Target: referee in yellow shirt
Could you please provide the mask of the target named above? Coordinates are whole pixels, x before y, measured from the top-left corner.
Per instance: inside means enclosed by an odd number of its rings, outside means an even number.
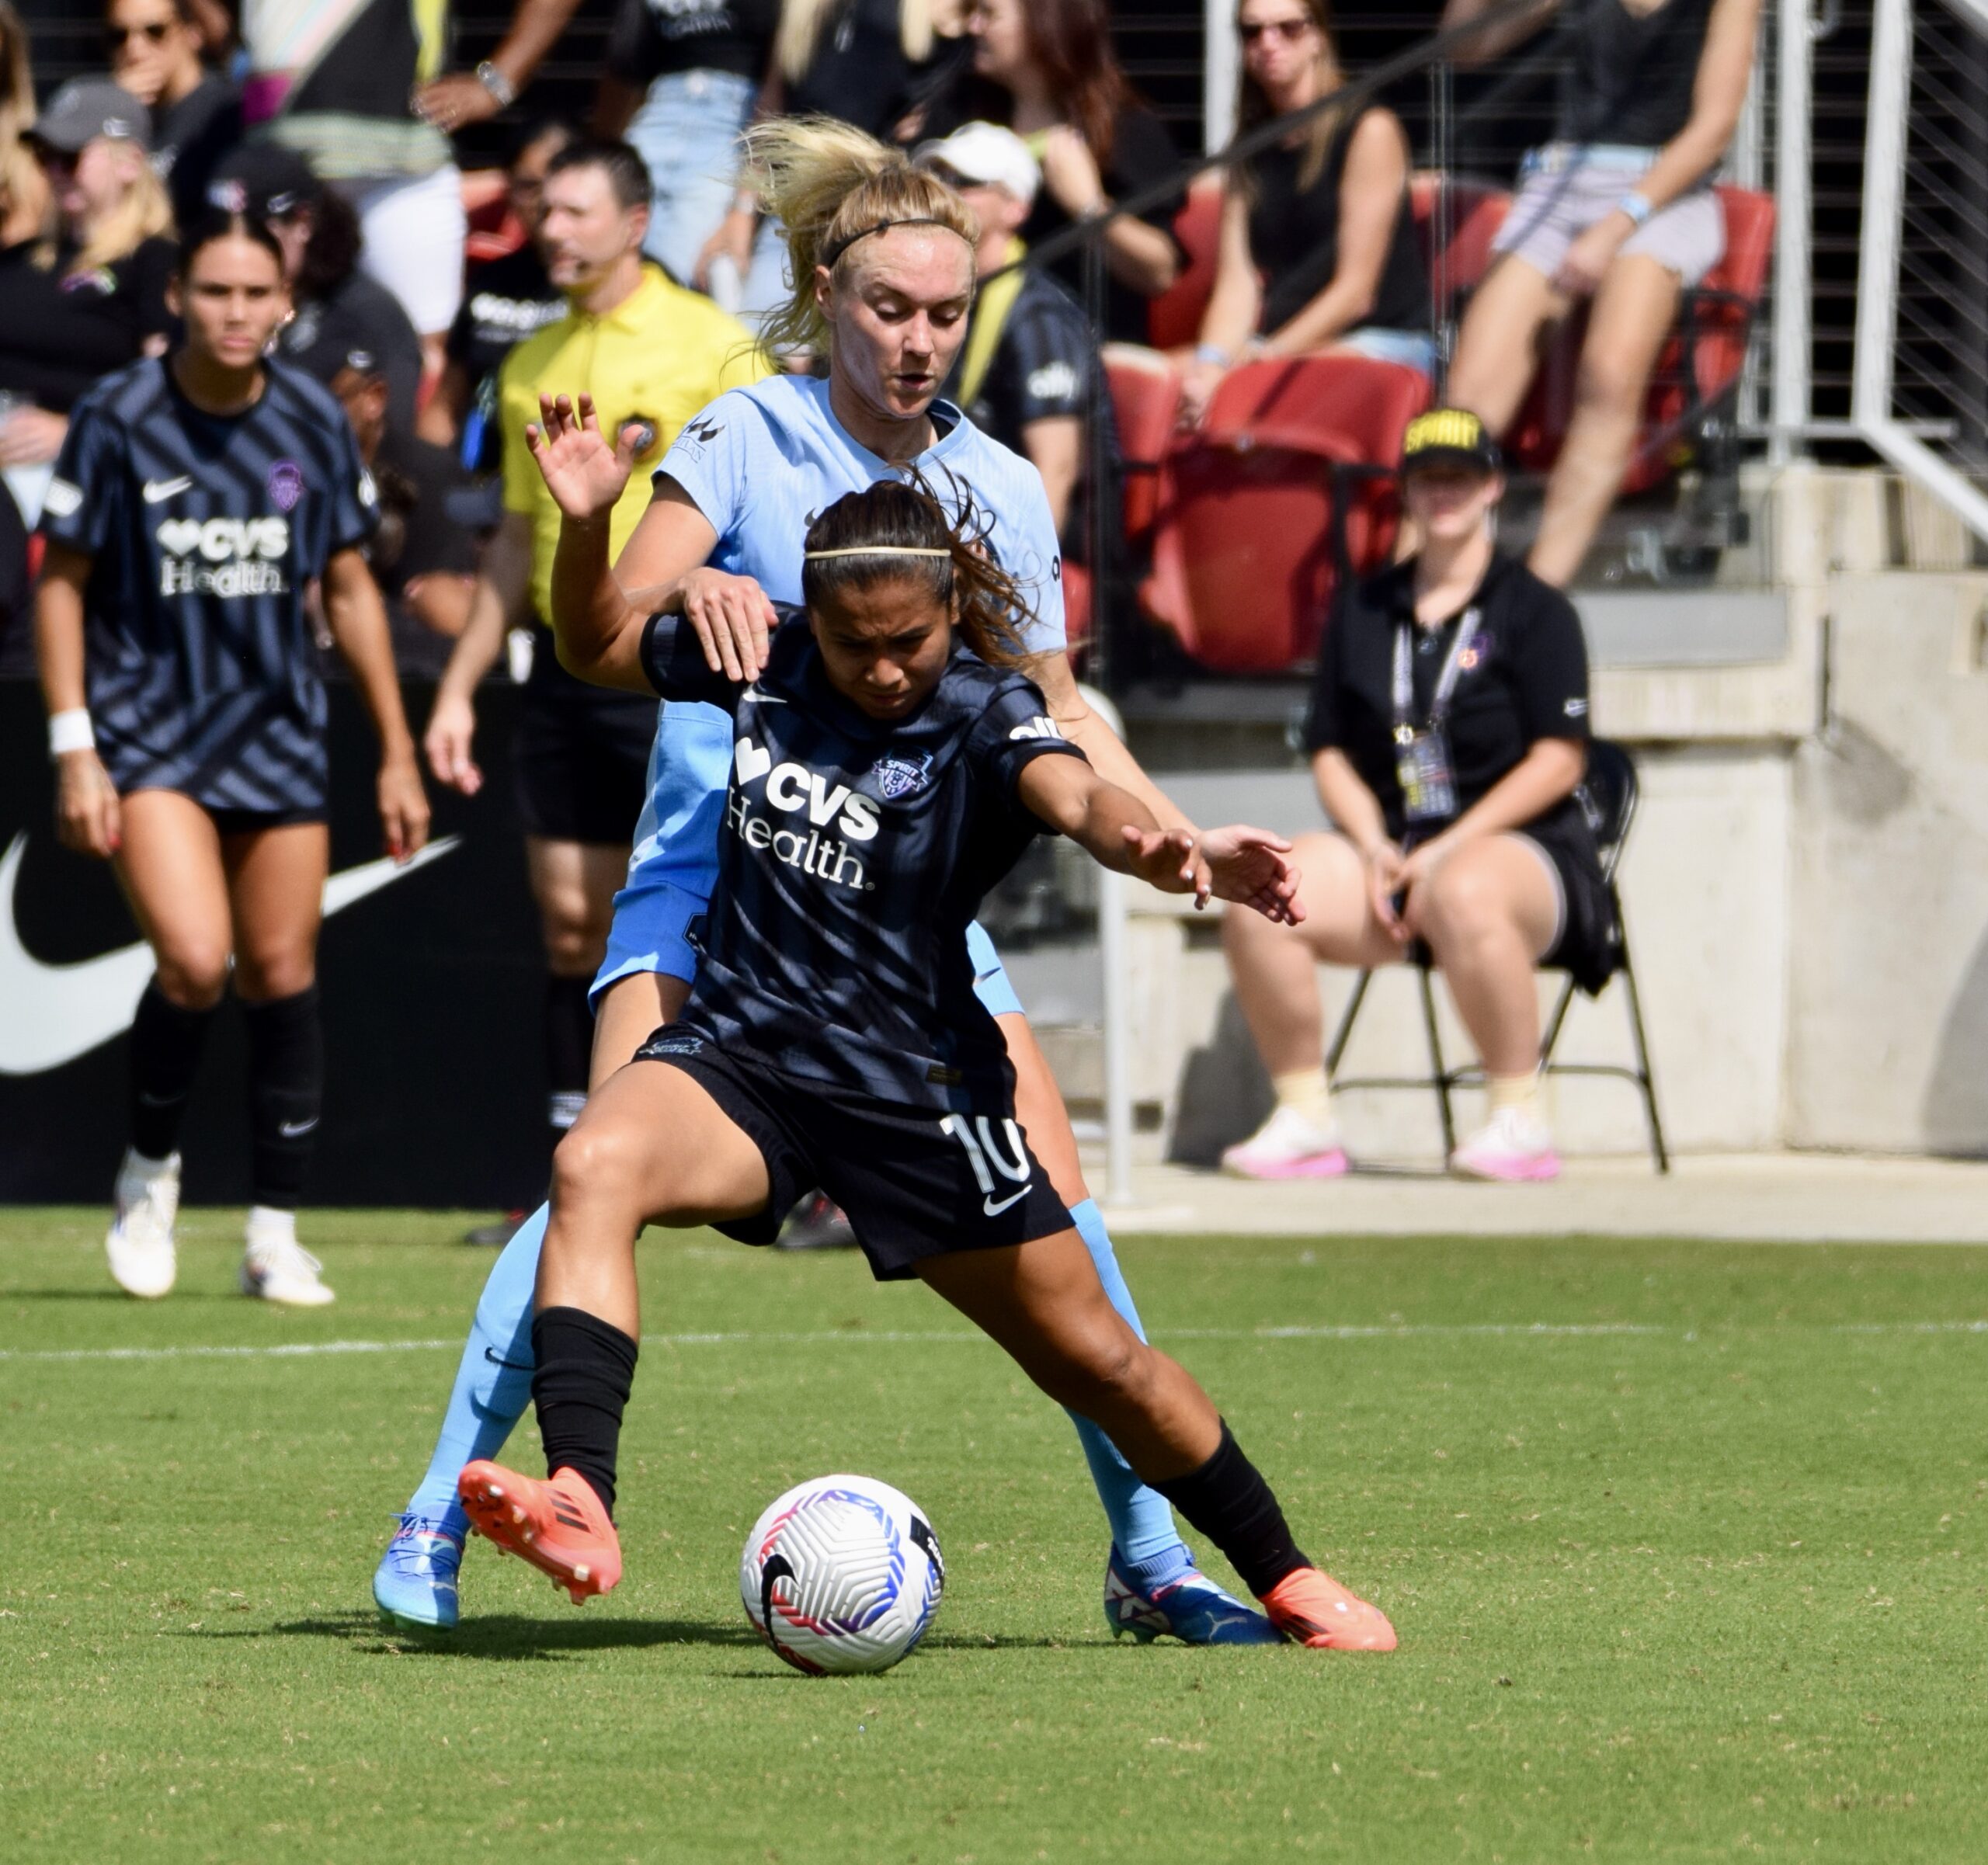
[[[481,786],[471,754],[475,689],[502,651],[507,630],[528,626],[533,651],[513,753],[517,799],[548,967],[544,1020],[551,1141],[573,1121],[585,1098],[592,1027],[586,991],[600,962],[646,789],[647,763],[657,724],[656,703],[587,686],[560,669],[546,620],[560,516],[526,446],[525,425],[538,419],[540,393],[592,395],[603,432],[634,436],[637,467],[612,518],[610,550],[617,554],[650,500],[649,472],[685,422],[722,392],[771,373],[746,329],[703,296],[676,284],[641,254],[649,219],[650,177],[638,155],[623,142],[584,141],[568,146],[547,167],[540,241],[552,280],[568,297],[569,313],[514,349],[499,375],[504,520],[486,549],[471,616],[438,689],[424,743],[436,779],[469,795]],[[526,1205],[539,1196],[536,1182],[509,1189]],[[508,1226],[471,1234],[478,1241],[503,1242]]]

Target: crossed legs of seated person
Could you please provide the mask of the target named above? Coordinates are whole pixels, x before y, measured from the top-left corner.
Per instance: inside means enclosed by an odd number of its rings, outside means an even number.
[[[641,1322],[634,1245],[642,1225],[759,1224],[798,1176],[814,1176],[847,1212],[879,1276],[915,1275],[990,1335],[1048,1395],[1103,1426],[1135,1470],[1223,1551],[1284,1635],[1319,1648],[1389,1650],[1395,1638],[1385,1617],[1315,1568],[1296,1547],[1277,1500],[1197,1384],[1177,1363],[1147,1345],[1111,1305],[1087,1249],[1032,1157],[1027,1203],[986,1214],[943,1110],[890,1110],[780,1073],[750,1054],[729,1055],[690,1038],[688,1052],[645,1052],[597,1092],[555,1157],[553,1202],[536,1287],[533,1394],[549,1474],[543,1482],[482,1459],[465,1467],[457,1484],[464,1507],[480,1532],[547,1573],[579,1603],[619,1582],[622,1558],[612,1520],[622,1414],[632,1389]]]
[[[533,1290],[551,1208],[543,1205],[522,1224],[493,1266],[479,1301],[431,1459],[374,1575],[375,1602],[401,1625],[444,1630],[457,1621],[458,1576],[468,1522],[457,1500],[457,1479],[466,1464],[499,1452],[530,1401]],[[1203,1576],[1180,1537],[1166,1498],[1141,1481],[1103,1429],[1073,1411],[1072,1418],[1112,1533],[1104,1585],[1104,1610],[1114,1631],[1142,1640],[1168,1634],[1194,1643],[1263,1643],[1277,1637],[1265,1620]],[[999,1019],[1017,1074],[1017,1117],[1059,1196],[1064,1200],[1110,1304],[1141,1340],[1144,1333],[1101,1214],[1085,1188],[1074,1139],[1055,1084],[1012,992],[997,998],[984,985],[983,997]],[[645,971],[621,978],[601,996],[594,1045],[593,1088],[597,1089],[657,1027],[679,1012],[690,987],[682,978]]]
[[[1565,909],[1553,867],[1536,842],[1505,833],[1468,842],[1444,861],[1409,897],[1402,930],[1428,945],[1486,1070],[1489,1114],[1484,1127],[1460,1144],[1450,1163],[1459,1174],[1507,1180],[1555,1177],[1559,1166],[1538,1093],[1539,1026],[1534,967],[1557,941]],[[1225,1169],[1257,1178],[1332,1177],[1348,1169],[1323,1071],[1323,1024],[1315,966],[1320,962],[1364,970],[1402,961],[1408,946],[1379,919],[1360,854],[1343,835],[1320,833],[1298,839],[1291,858],[1302,870],[1306,919],[1297,927],[1274,926],[1259,915],[1231,913],[1224,919],[1224,942],[1236,994],[1277,1095],[1277,1106],[1257,1133],[1224,1154]]]

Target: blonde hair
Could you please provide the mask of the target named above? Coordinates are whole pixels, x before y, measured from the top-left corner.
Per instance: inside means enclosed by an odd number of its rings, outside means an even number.
[[[789,86],[798,82],[812,61],[824,26],[845,0],[784,0],[776,40],[776,57],[779,69]],[[900,47],[907,61],[914,65],[923,64],[933,50],[934,30],[931,0],[901,0],[899,9]]]
[[[35,122],[36,113],[30,59],[27,30],[9,0],[0,0],[0,221],[26,207],[39,216],[46,208],[48,192],[40,165],[23,139]]]
[[[144,239],[173,232],[175,222],[167,190],[141,151],[138,151],[138,165],[120,200],[105,214],[85,238],[64,275],[72,278],[108,266],[130,256]]]
[[[780,223],[788,250],[790,296],[761,325],[761,341],[770,351],[822,351],[828,346],[829,331],[815,299],[815,272],[825,264],[837,278],[850,248],[866,234],[906,223],[936,224],[957,234],[972,252],[981,234],[977,217],[959,195],[905,157],[844,123],[825,116],[770,120],[750,127],[742,138],[748,174],[767,214]]]

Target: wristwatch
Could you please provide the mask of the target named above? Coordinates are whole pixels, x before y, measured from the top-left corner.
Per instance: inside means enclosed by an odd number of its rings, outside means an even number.
[[[501,108],[508,107],[515,102],[518,93],[516,87],[502,71],[486,59],[475,68],[474,76]]]

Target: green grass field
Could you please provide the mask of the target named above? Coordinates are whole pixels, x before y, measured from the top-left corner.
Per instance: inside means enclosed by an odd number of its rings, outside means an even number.
[[[102,1267],[99,1213],[1,1211],[0,1851],[19,1860],[454,1859],[871,1861],[1680,1859],[1975,1860],[1988,1852],[1987,1252],[1962,1248],[1773,1248],[1675,1242],[1185,1239],[1131,1243],[1123,1253],[1153,1334],[1198,1372],[1277,1485],[1309,1550],[1395,1618],[1402,1648],[1385,1658],[1111,1644],[1097,1607],[1105,1536],[1068,1425],[945,1308],[916,1287],[876,1287],[853,1259],[751,1253],[703,1235],[644,1245],[648,1335],[624,1450],[622,1587],[578,1611],[535,1574],[471,1544],[461,1633],[429,1644],[382,1634],[367,1587],[391,1514],[419,1468],[486,1257],[453,1246],[460,1220],[394,1213],[313,1216],[308,1232],[342,1299],[310,1316],[259,1310],[235,1297],[232,1214],[193,1213],[183,1224],[180,1290],[155,1307],[116,1296]],[[922,1650],[881,1679],[805,1679],[749,1636],[735,1591],[739,1543],[758,1509],[791,1482],[846,1468],[904,1487],[931,1512],[948,1558],[946,1604]],[[270,1349],[335,1342],[390,1343],[391,1351],[298,1354]]]

